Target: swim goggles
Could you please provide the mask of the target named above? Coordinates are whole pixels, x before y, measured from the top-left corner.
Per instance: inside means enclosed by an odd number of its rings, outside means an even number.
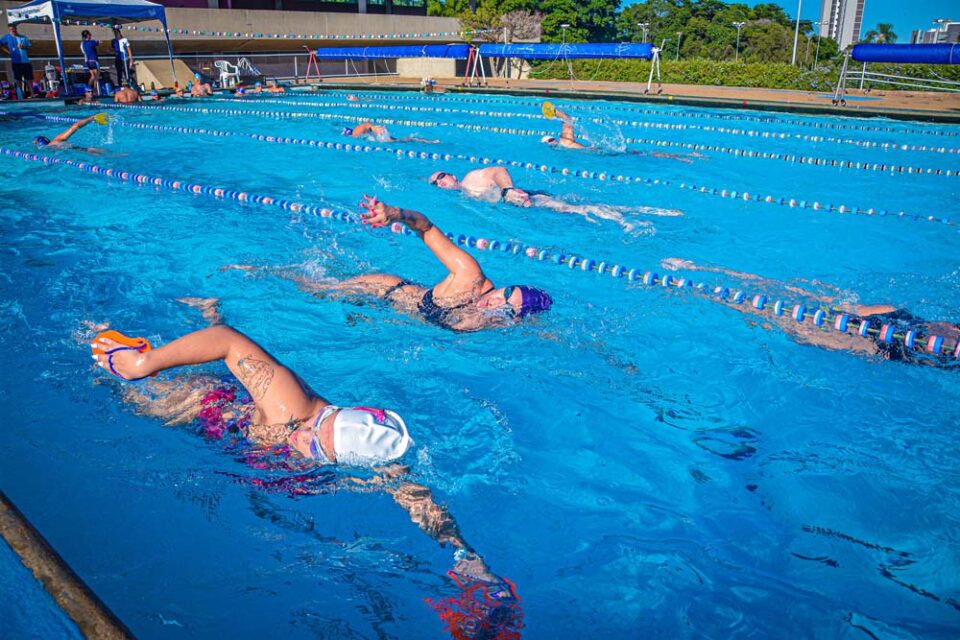
[[[450,175],[444,172],[440,171],[429,183],[431,185],[437,185],[440,180]]]

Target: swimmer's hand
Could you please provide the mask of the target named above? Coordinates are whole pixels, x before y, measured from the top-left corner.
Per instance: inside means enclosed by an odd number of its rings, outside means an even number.
[[[149,365],[150,351],[142,352],[132,349],[115,350],[126,346],[107,338],[101,338],[90,345],[106,352],[91,356],[98,366],[111,373],[115,372],[118,376],[126,380],[138,380],[155,372]]]
[[[692,270],[696,269],[696,265],[691,261],[679,258],[667,258],[661,261],[661,267],[668,270],[675,271],[683,269],[688,270]]]
[[[364,195],[360,205],[367,212],[361,214],[361,219],[363,223],[375,228],[380,228],[400,218],[400,209],[386,204],[378,200],[376,196],[372,196]]]

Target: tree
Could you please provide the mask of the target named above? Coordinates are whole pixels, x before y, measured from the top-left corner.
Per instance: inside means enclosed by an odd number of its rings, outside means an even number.
[[[897,36],[893,29],[892,23],[879,23],[875,29],[867,31],[863,38],[862,42],[884,44],[894,44],[897,40]]]

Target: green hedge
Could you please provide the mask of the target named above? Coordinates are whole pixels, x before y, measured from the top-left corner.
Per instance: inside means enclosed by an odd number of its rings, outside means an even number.
[[[781,89],[816,90],[830,90],[836,86],[841,60],[824,60],[815,71],[781,63],[770,63],[719,61],[704,59],[661,60],[661,73],[663,83],[722,86],[736,86]],[[646,83],[650,72],[650,61],[638,60],[604,60],[599,62],[577,61],[573,63],[574,74],[578,80],[587,80]],[[893,73],[920,78],[940,78],[960,82],[960,68],[951,66],[871,64],[867,71]],[[568,79],[567,65],[560,62],[536,64],[530,77],[544,79]],[[893,85],[871,83],[871,87],[877,89],[896,89]]]

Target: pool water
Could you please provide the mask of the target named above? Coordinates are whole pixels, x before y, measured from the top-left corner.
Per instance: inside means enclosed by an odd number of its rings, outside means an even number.
[[[453,554],[420,531],[386,493],[347,490],[354,469],[316,472],[304,491],[267,490],[252,480],[285,472],[254,470],[226,445],[136,414],[121,401],[122,385],[91,366],[84,322],[102,322],[162,344],[206,324],[179,296],[219,297],[225,320],[259,341],[333,403],[392,407],[403,415],[417,446],[407,457],[413,480],[431,489],[493,571],[517,584],[526,638],[733,637],[952,638],[960,634],[960,517],[957,370],[913,366],[804,345],[763,321],[701,296],[497,251],[473,251],[494,283],[543,286],[556,300],[552,311],[515,328],[467,334],[449,333],[380,305],[317,299],[276,274],[221,271],[223,265],[245,263],[323,279],[389,271],[423,283],[437,282],[445,273],[416,238],[298,211],[167,189],[1,154],[0,347],[7,355],[0,395],[6,423],[0,434],[0,486],[103,601],[140,637],[433,638],[448,633],[430,603],[459,593],[449,576]],[[45,152],[47,156],[352,212],[363,193],[427,214],[442,230],[664,273],[660,261],[673,257],[742,274],[681,270],[673,276],[798,301],[793,286],[848,302],[894,304],[931,321],[960,318],[960,227],[941,221],[960,219],[960,128],[941,125],[597,102],[557,101],[605,153],[575,153],[539,144],[540,131],[559,132],[533,98],[373,93],[360,105],[330,94],[162,103],[151,109],[111,109],[112,125],[85,127],[71,141],[109,150],[103,158],[72,151]],[[510,168],[517,184],[577,201],[628,207],[622,222],[479,202],[428,186],[426,177],[440,168],[461,176],[485,158],[532,165]],[[339,131],[359,117],[419,122],[389,125],[393,134],[437,137],[440,144],[380,145],[415,155],[267,142],[254,135],[343,143]],[[0,117],[0,148],[33,152],[29,141],[69,126],[33,115],[76,118],[96,111],[62,108]],[[686,160],[618,152],[627,149],[686,154],[708,146]],[[863,169],[856,162],[919,168],[924,172]],[[638,207],[680,210],[678,218],[644,215]],[[228,136],[178,132],[177,128],[233,133]],[[796,155],[826,159],[825,165],[790,160]],[[657,139],[672,144],[624,143],[625,138]],[[197,370],[228,376],[222,364]],[[436,160],[419,152],[467,157]]]

